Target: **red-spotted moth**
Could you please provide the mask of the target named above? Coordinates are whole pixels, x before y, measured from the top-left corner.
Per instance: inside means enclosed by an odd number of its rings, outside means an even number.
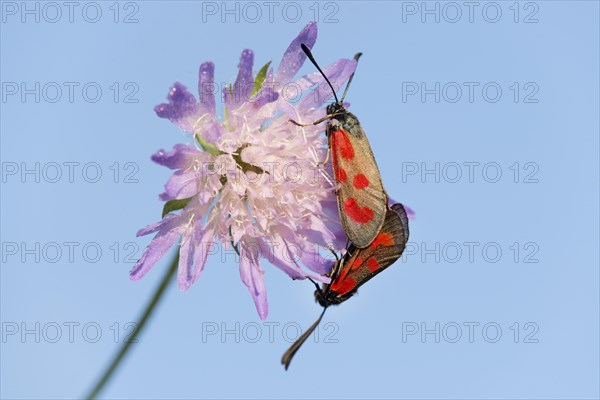
[[[302,49],[330,86],[336,101],[326,108],[326,116],[310,124],[301,124],[295,121],[290,121],[300,126],[315,125],[329,119],[326,130],[332,158],[334,178],[339,187],[337,191],[337,199],[341,222],[347,237],[352,244],[359,248],[365,248],[373,241],[379,232],[384,222],[388,198],[383,186],[379,170],[374,156],[366,136],[356,116],[348,111],[342,104],[354,74],[350,78],[340,101],[332,85],[319,66],[308,48],[302,43]],[[355,57],[357,62],[362,53],[358,53]]]
[[[373,241],[368,247],[360,249],[351,244],[343,258],[336,261],[329,274],[332,281],[328,284],[324,284],[322,288],[318,286],[315,292],[315,298],[324,309],[317,321],[291,346],[283,356],[281,362],[287,369],[294,355],[319,324],[327,308],[331,305],[337,305],[352,297],[360,286],[391,265],[400,257],[405,248],[409,235],[408,221],[405,209],[402,204],[398,203],[387,209],[383,226]]]

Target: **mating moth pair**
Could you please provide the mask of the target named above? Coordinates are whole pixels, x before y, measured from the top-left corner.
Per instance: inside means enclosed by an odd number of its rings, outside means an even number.
[[[282,363],[287,370],[294,355],[319,324],[327,308],[331,305],[340,304],[355,294],[359,287],[395,262],[403,252],[409,236],[408,219],[404,207],[399,203],[389,206],[387,193],[385,192],[378,167],[367,138],[356,116],[348,111],[342,104],[354,75],[350,77],[342,98],[339,101],[332,85],[316,62],[309,49],[302,43],[302,49],[324,78],[333,91],[335,102],[326,107],[327,115],[309,125],[315,125],[327,120],[326,133],[332,158],[334,178],[338,186],[336,194],[341,223],[350,243],[344,256],[335,262],[329,274],[331,282],[320,287],[316,284],[315,298],[324,309],[317,321],[294,343],[282,357]],[[290,121],[300,126],[307,126],[294,121]],[[360,53],[354,57],[358,61]]]

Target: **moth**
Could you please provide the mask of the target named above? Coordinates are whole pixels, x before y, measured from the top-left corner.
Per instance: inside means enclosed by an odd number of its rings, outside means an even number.
[[[301,48],[323,77],[333,92],[335,102],[329,105],[326,110],[326,116],[310,124],[301,124],[295,121],[289,120],[299,126],[316,125],[327,120],[326,134],[328,139],[329,150],[332,154],[332,162],[335,181],[339,187],[336,193],[341,223],[349,241],[357,248],[365,248],[371,244],[380,231],[385,219],[388,197],[384,189],[379,170],[370,145],[357,117],[346,109],[343,102],[355,73],[350,77],[340,101],[331,83],[317,63],[308,47],[301,43]],[[353,58],[357,61],[363,53],[359,53]]]
[[[292,359],[295,354],[320,323],[328,307],[332,305],[337,305],[347,300],[357,292],[358,288],[392,264],[402,255],[409,237],[409,231],[407,214],[402,204],[398,203],[386,208],[385,219],[382,228],[370,245],[361,249],[351,244],[342,258],[336,261],[330,273],[331,282],[320,287],[316,283],[315,299],[323,308],[321,315],[309,329],[299,337],[295,343],[289,348],[283,356],[281,361],[287,371]]]

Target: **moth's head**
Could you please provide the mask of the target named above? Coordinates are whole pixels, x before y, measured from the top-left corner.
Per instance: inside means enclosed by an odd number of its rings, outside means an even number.
[[[328,115],[339,113],[341,111],[345,111],[345,108],[342,103],[335,102],[329,105],[328,105],[326,110]]]

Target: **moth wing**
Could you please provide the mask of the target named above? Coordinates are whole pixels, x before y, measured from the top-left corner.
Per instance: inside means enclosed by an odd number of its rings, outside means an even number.
[[[363,249],[351,248],[336,278],[330,285],[330,290],[335,291],[341,302],[352,296],[360,286],[391,265],[403,254],[408,238],[408,221],[404,207],[400,204],[396,204],[387,210],[385,221],[380,232],[369,246]]]
[[[387,196],[384,190],[379,170],[367,138],[362,129],[358,123],[352,126],[352,134],[342,128],[330,131],[329,137],[332,154],[334,177],[339,186],[337,197],[342,225],[349,241],[359,248],[365,248],[374,240],[384,223],[387,205]]]
[[[409,238],[409,231],[408,218],[407,213],[404,207],[401,203],[396,203],[391,206],[391,209],[397,213],[399,217],[403,227],[404,233],[404,248]],[[402,252],[404,249],[403,247]]]

